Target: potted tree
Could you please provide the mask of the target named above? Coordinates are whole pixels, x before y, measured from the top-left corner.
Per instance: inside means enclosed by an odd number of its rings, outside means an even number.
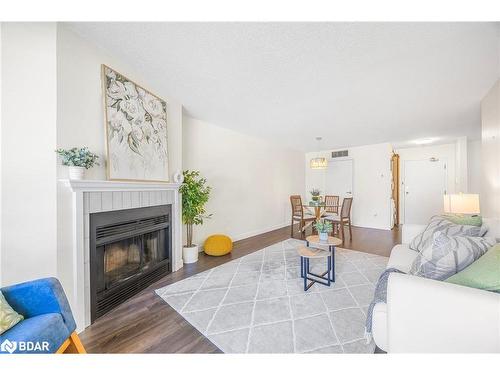
[[[100,165],[97,161],[99,157],[95,154],[90,151],[87,147],[79,148],[74,147],[70,149],[57,149],[56,152],[62,159],[62,164],[69,167],[69,179],[75,180],[79,180],[83,179],[85,174],[85,170],[91,168],[95,165]]]
[[[206,179],[201,177],[199,171],[191,171],[187,170],[183,172],[184,179],[179,191],[182,195],[182,215],[183,221],[186,226],[186,236],[187,242],[183,249],[183,259],[184,263],[193,263],[197,261],[199,249],[198,245],[193,244],[193,225],[199,225],[203,224],[203,220],[212,216],[206,214],[205,205],[208,201],[210,195],[211,187],[206,185]]]
[[[333,226],[331,222],[327,220],[322,219],[317,221],[314,225],[314,227],[317,231],[319,236],[320,241],[322,241],[327,242],[328,238],[328,234],[332,232],[333,228]]]

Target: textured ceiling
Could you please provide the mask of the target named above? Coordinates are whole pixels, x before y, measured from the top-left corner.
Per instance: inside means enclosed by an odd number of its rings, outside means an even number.
[[[478,139],[480,130],[480,101],[499,75],[499,25],[492,23],[69,23],[69,27],[82,36],[123,59],[143,76],[145,84],[150,80],[166,94],[181,101],[188,115],[224,127],[281,142],[291,147],[303,150],[314,150],[318,148],[315,136],[323,136],[322,149],[391,141],[400,143],[413,139],[427,137],[446,138],[465,135]]]

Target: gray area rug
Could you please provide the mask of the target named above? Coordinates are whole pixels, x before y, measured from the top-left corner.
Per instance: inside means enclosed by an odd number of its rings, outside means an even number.
[[[316,284],[306,292],[303,291],[303,281],[300,277],[300,259],[295,248],[304,242],[290,239],[271,246],[157,290],[155,292],[198,330],[225,353],[374,353],[374,343],[367,344],[363,337],[367,308],[373,296],[374,285],[387,264],[389,258],[340,248],[336,248],[336,283],[330,287]],[[319,273],[327,268],[324,259],[317,262],[311,261],[311,271]]]

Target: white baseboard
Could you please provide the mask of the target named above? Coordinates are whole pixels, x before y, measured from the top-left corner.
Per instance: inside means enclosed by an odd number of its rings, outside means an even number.
[[[290,223],[281,223],[283,224],[278,224],[270,227],[264,228],[257,230],[246,232],[236,235],[228,235],[232,240],[234,242],[241,240],[261,234],[265,233],[285,227],[290,225]],[[200,253],[204,251],[203,244],[199,246],[199,251]]]
[[[290,225],[290,223],[282,223],[270,227],[264,228],[257,230],[251,231],[236,235],[232,236],[232,238],[233,242],[237,241],[251,237],[268,232],[282,228]]]
[[[387,226],[371,225],[370,223],[362,222],[353,222],[352,225],[358,227],[372,229],[386,230],[390,230],[393,229]]]

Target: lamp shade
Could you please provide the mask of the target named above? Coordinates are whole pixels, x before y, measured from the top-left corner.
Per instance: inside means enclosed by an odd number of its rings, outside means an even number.
[[[470,214],[476,214],[480,213],[479,196],[478,194],[449,194],[444,196],[444,213]]]
[[[310,168],[313,169],[324,169],[328,167],[328,162],[326,158],[322,157],[318,157],[316,158],[312,158],[310,161]]]

